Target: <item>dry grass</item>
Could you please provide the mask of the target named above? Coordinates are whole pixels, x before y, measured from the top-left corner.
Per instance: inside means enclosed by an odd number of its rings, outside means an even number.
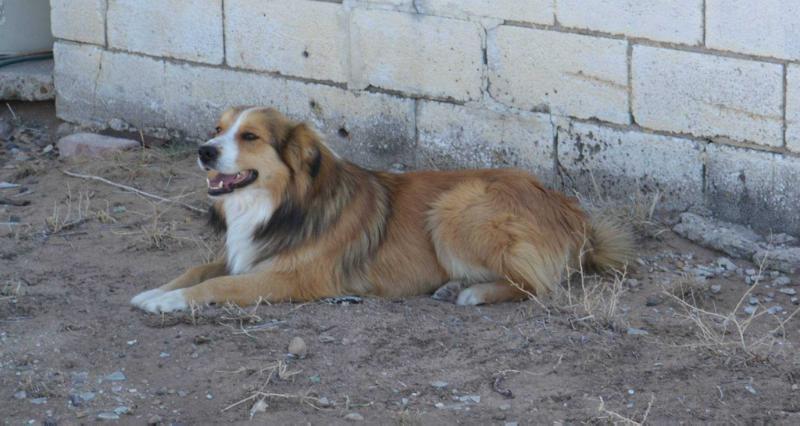
[[[59,233],[66,230],[71,229],[85,222],[91,218],[90,208],[91,204],[91,193],[88,191],[79,191],[77,195],[73,195],[70,185],[67,183],[67,194],[62,206],[59,202],[54,202],[53,210],[51,215],[45,219],[45,223],[46,227],[45,232],[50,235]]]
[[[766,359],[771,355],[779,340],[786,338],[786,326],[800,310],[796,309],[784,318],[772,314],[760,304],[752,314],[740,313],[752,294],[762,284],[759,278],[743,293],[734,307],[728,312],[719,312],[701,308],[695,298],[679,297],[675,292],[665,291],[664,293],[678,303],[685,310],[683,315],[694,326],[699,342],[688,346],[698,347],[724,357],[729,360],[738,358],[743,354],[745,362],[753,360]],[[759,267],[757,277],[763,277],[764,259]]]
[[[622,424],[636,426],[641,426],[645,424],[655,401],[655,395],[652,394],[649,402],[642,416],[641,420],[637,421],[632,418],[626,417],[614,411],[607,409],[605,405],[605,402],[602,397],[599,397],[600,403],[597,410],[604,414],[597,419],[603,420],[607,420],[615,424]]]

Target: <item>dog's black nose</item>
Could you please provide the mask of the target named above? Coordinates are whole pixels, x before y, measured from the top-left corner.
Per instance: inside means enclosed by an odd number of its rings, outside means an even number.
[[[199,148],[198,153],[199,158],[202,163],[208,163],[212,162],[218,158],[219,154],[219,150],[216,147],[204,145]]]

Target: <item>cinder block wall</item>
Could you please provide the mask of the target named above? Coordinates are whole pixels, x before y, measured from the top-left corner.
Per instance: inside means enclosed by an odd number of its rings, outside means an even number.
[[[100,127],[133,128],[160,135],[200,139],[206,137],[221,109],[238,104],[272,105],[293,117],[314,123],[341,154],[370,167],[522,167],[539,174],[549,185],[586,191],[595,182],[611,196],[626,198],[640,189],[662,192],[665,207],[678,210],[704,206],[725,219],[749,223],[763,229],[800,233],[800,2],[780,0],[680,0],[355,0],[333,1],[281,0],[51,0],[56,66],[57,110],[62,119]]]

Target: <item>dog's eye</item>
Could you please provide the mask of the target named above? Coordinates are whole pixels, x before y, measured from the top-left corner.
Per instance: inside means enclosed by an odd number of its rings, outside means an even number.
[[[252,141],[258,139],[258,136],[254,134],[249,132],[244,132],[246,133],[241,134],[241,138],[244,140],[248,141]]]

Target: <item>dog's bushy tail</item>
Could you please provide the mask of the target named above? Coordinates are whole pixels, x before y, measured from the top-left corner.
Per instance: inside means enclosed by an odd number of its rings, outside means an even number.
[[[585,266],[599,272],[623,271],[626,267],[635,257],[635,239],[632,230],[623,224],[620,219],[606,214],[596,214],[591,217],[587,234],[588,240],[587,251],[584,258]]]

